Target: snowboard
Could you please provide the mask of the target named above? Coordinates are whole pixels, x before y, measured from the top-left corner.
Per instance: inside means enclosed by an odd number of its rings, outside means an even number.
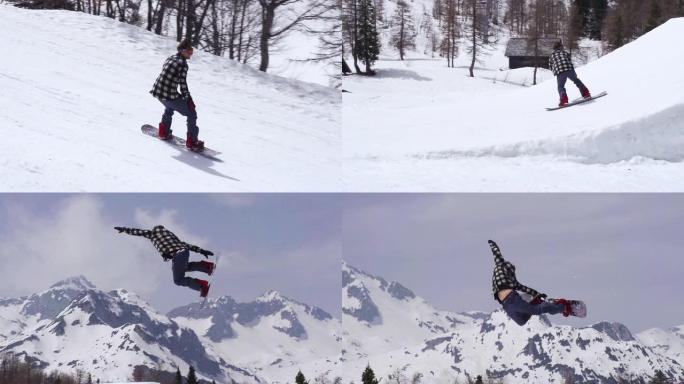
[[[205,157],[213,160],[220,161],[217,157],[221,152],[216,151],[212,149],[205,147],[201,150],[191,150],[186,147],[186,140],[182,138],[178,137],[174,135],[171,140],[163,140],[171,145],[184,149],[190,152],[196,153]],[[158,128],[148,124],[146,124],[141,127],[141,131],[145,134],[159,139],[158,132]]]
[[[219,254],[218,252],[214,254],[214,259],[213,261],[215,265],[214,268],[212,275],[207,277],[206,279],[209,283],[209,290],[206,297],[201,298],[200,309],[204,308],[207,302],[209,296],[209,292],[211,292],[211,285],[213,278],[217,272],[219,263]]]
[[[608,92],[604,91],[600,93],[593,96],[589,98],[580,98],[576,99],[561,107],[560,106],[554,107],[546,108],[547,111],[552,111],[567,108],[576,105],[588,102],[607,95],[607,93]]]

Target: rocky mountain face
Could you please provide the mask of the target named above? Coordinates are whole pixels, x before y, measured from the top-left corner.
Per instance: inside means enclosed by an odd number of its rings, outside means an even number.
[[[297,356],[289,362],[305,365],[324,356],[332,356],[334,350],[339,354],[338,340],[329,329],[339,329],[339,321],[321,309],[292,301],[274,292],[269,292],[252,303],[239,303],[227,296],[211,301],[202,310],[195,304],[178,308],[165,315],[159,313],[133,293],[122,289],[106,292],[98,289],[84,277],[80,276],[59,282],[43,292],[26,297],[0,299],[0,353],[18,355],[33,361],[42,368],[69,371],[84,369],[103,381],[127,381],[136,365],[142,365],[158,370],[175,371],[177,367],[186,372],[191,364],[202,378],[219,382],[254,383],[274,382],[263,377],[263,371],[276,376],[282,372],[268,364],[279,360],[284,363],[283,356]],[[268,332],[273,332],[292,342],[275,351],[265,350],[262,345],[274,340]],[[232,356],[260,355],[265,367],[258,364],[243,364]],[[220,347],[225,340],[239,343],[240,350],[221,353]],[[309,355],[297,352],[302,346],[309,347]],[[207,320],[208,327],[204,327],[202,320]],[[253,342],[258,335],[262,342]],[[334,365],[332,358],[326,366]]]
[[[501,309],[490,313],[477,312],[453,313],[436,310],[425,301],[399,283],[389,282],[345,264],[343,272],[343,355],[347,367],[344,381],[358,380],[363,370],[369,362],[379,376],[409,379],[418,374],[431,383],[443,383],[466,382],[480,375],[494,379],[502,379],[506,383],[566,383],[618,383],[622,379],[637,381],[651,377],[657,369],[674,379],[684,379],[684,365],[681,327],[666,331],[655,331],[635,337],[625,325],[615,322],[600,322],[588,327],[580,328],[552,324],[552,318],[544,316],[535,317],[523,327],[517,326]]]

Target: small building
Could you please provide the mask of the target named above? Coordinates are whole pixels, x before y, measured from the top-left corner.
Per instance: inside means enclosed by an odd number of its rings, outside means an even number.
[[[535,67],[535,59],[538,67],[549,69],[549,59],[553,51],[553,47],[555,43],[562,40],[559,38],[538,38],[538,54],[535,58],[535,39],[527,38],[511,38],[508,42],[506,47],[505,56],[509,58],[509,68],[513,69],[525,67]]]

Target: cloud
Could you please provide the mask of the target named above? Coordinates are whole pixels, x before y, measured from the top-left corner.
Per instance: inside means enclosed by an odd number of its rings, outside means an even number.
[[[207,239],[196,234],[190,229],[180,224],[178,212],[171,210],[163,210],[155,214],[143,209],[136,209],[130,223],[116,221],[107,214],[102,199],[91,195],[75,195],[65,199],[47,210],[36,213],[21,203],[5,204],[5,231],[0,234],[0,262],[3,271],[7,271],[0,280],[0,291],[4,295],[19,296],[42,291],[59,280],[76,275],[84,275],[101,289],[127,288],[145,297],[159,291],[160,287],[171,284],[170,263],[165,264],[150,242],[145,239],[117,233],[112,227],[120,225],[148,228],[158,224],[163,224],[173,231],[183,240],[201,246],[207,246]]]
[[[253,205],[256,201],[256,196],[252,194],[239,194],[224,193],[220,194],[211,194],[207,195],[211,201],[219,205],[227,207],[233,209],[237,209],[249,207]]]

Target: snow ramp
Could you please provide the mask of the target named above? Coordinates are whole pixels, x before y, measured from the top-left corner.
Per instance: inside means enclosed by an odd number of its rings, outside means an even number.
[[[172,38],[155,35],[141,27],[129,25],[103,17],[76,12],[25,10],[0,3],[0,33],[7,53],[0,62],[0,87],[4,91],[0,103],[0,130],[4,136],[0,148],[0,191],[139,191],[162,192],[185,191],[334,191],[341,189],[340,92],[326,87],[266,74],[244,65],[197,50],[189,62],[188,84],[197,108],[200,137],[208,147],[222,152],[220,163],[140,134],[141,124],[158,124],[163,110],[162,105],[148,93],[167,57],[175,53],[176,42]],[[185,118],[175,114],[173,132],[180,137],[185,135]]]
[[[508,157],[546,155],[557,156],[584,163],[610,163],[641,157],[675,162],[684,160],[684,72],[679,68],[684,61],[684,50],[679,40],[684,34],[684,17],[671,20],[631,43],[624,46],[577,70],[580,79],[595,93],[606,90],[609,96],[591,102],[556,111],[544,111],[543,106],[553,106],[557,99],[556,80],[552,79],[530,89],[512,91],[487,100],[488,105],[495,105],[496,113],[483,113],[455,130],[459,133],[457,145],[433,142],[434,146],[441,149],[422,151],[415,157],[439,159],[468,156],[493,156]],[[483,110],[474,105],[485,101],[476,99],[471,103],[457,107],[472,111]],[[580,95],[571,81],[566,86],[571,99]]]

